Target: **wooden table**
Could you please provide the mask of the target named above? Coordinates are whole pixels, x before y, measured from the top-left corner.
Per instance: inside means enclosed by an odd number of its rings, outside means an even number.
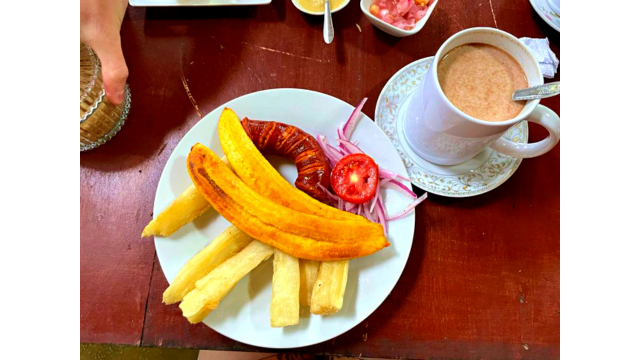
[[[363,15],[356,0],[334,16],[335,42],[327,46],[322,39],[322,18],[303,15],[287,0],[273,0],[272,5],[255,7],[172,8],[129,8],[122,27],[123,45],[131,76],[132,110],[120,134],[104,146],[81,155],[81,342],[216,349],[259,350],[229,339],[202,325],[190,325],[182,318],[178,307],[161,305],[161,295],[168,284],[155,255],[153,240],[140,238],[140,232],[151,218],[155,191],[163,166],[180,138],[204,115],[231,99],[256,91],[281,87],[305,88],[326,93],[355,104],[365,96],[370,98],[363,111],[372,118],[377,97],[388,79],[400,68],[417,59],[434,55],[441,43],[461,29],[478,26],[498,27],[519,37],[548,37],[559,57],[559,35],[541,20],[526,0],[489,0],[485,1],[441,0],[424,29],[416,35],[399,40],[375,29]],[[540,158],[525,160],[510,181],[485,195],[457,200],[433,195],[417,208],[415,237],[411,254],[401,279],[386,301],[367,319],[346,334],[302,351],[359,356],[462,359],[491,358],[558,358],[560,336],[559,263],[560,195],[560,146]],[[545,130],[530,124],[532,141],[546,137]],[[559,113],[560,101],[558,96],[542,102]]]

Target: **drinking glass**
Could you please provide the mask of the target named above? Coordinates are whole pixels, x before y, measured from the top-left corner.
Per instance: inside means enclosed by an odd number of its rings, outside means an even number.
[[[80,42],[80,151],[91,150],[103,144],[113,137],[122,127],[127,117],[130,108],[131,100],[130,91],[127,84],[125,88],[125,97],[123,103],[119,105],[113,105],[106,96],[103,86],[100,61],[97,56],[91,48]]]

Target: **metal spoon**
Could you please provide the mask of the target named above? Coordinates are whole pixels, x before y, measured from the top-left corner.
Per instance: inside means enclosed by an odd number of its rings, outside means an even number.
[[[325,43],[329,44],[333,41],[334,35],[334,29],[333,27],[330,6],[330,0],[324,0],[324,19],[323,32],[323,36]]]
[[[515,101],[522,100],[526,100],[539,99],[551,97],[560,94],[560,82],[554,82],[550,83],[517,90],[512,94],[512,99]]]

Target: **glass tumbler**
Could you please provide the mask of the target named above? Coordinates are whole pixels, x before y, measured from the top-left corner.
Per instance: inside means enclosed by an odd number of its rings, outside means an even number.
[[[113,137],[122,127],[127,117],[130,108],[131,100],[130,91],[127,84],[125,88],[125,97],[123,103],[119,105],[115,105],[109,101],[105,94],[103,86],[100,61],[92,49],[80,42],[80,151],[91,150],[103,144]]]

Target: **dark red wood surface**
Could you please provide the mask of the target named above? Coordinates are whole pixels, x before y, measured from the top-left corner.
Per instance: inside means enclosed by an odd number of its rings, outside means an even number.
[[[123,45],[131,76],[132,108],[125,126],[107,145],[80,155],[81,199],[81,342],[219,349],[257,350],[219,335],[204,325],[189,325],[176,306],[161,305],[161,295],[168,284],[155,257],[153,242],[138,236],[151,217],[156,186],[165,163],[179,139],[205,114],[233,98],[255,91],[281,87],[298,87],[324,92],[354,104],[367,95],[370,99],[363,111],[372,118],[377,97],[390,76],[409,62],[435,54],[441,43],[460,29],[478,26],[498,27],[519,37],[549,37],[553,49],[559,57],[560,36],[541,20],[526,0],[489,0],[483,1],[441,0],[424,29],[412,37],[397,39],[374,29],[354,1],[334,16],[336,39],[330,46],[322,41],[322,19],[301,14],[288,0],[274,0],[271,5],[256,7],[178,8],[129,8],[122,27]],[[388,299],[363,323],[341,336],[303,351],[373,357],[446,358],[522,358],[551,359],[559,357],[560,327],[559,281],[560,277],[559,231],[560,227],[560,147],[537,159],[526,159],[511,179],[492,192],[465,200],[432,196],[417,209],[415,239],[407,267]],[[531,125],[532,141],[547,136],[543,129]],[[560,98],[542,101],[559,113]],[[187,95],[183,82],[188,86],[198,111]]]

